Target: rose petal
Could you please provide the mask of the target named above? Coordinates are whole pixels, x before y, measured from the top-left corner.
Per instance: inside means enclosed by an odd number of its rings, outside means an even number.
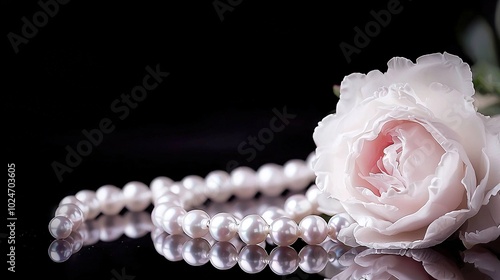
[[[390,60],[388,63],[387,77],[394,83],[403,81],[409,83],[413,87],[417,84],[429,85],[434,82],[439,82],[455,89],[466,96],[473,96],[475,92],[472,80],[472,73],[468,64],[464,63],[460,57],[444,52],[443,54],[435,53],[421,56],[416,59],[416,63],[413,63],[406,58],[396,57]],[[428,98],[423,94],[420,99],[424,101]],[[425,90],[420,93],[424,94]],[[431,99],[435,97],[431,96]]]
[[[431,183],[428,187],[429,194],[429,198],[426,204],[416,212],[406,215],[381,232],[385,234],[391,234],[419,229],[425,227],[452,210],[456,210],[464,199],[465,187],[460,183],[464,175],[463,170],[463,163],[460,158],[458,153],[452,152],[446,152],[443,156],[435,175]],[[457,225],[456,229],[461,225]]]
[[[345,212],[344,208],[343,208],[341,203],[337,199],[330,197],[327,193],[321,192],[322,193],[318,194],[317,200],[318,204],[318,211],[327,215],[328,215],[332,216],[336,214]]]
[[[466,248],[472,248],[475,244],[486,243],[495,240],[500,237],[500,184],[498,184],[491,193],[491,198],[489,195],[486,205],[482,206],[478,213],[473,217],[468,220],[461,230],[460,237]]]
[[[475,275],[470,275],[470,279],[477,279],[484,278],[485,275],[487,275],[493,279],[500,279],[500,260],[491,252],[485,248],[479,246],[475,246],[470,249],[465,250],[463,253],[463,262],[473,264],[476,269],[482,273],[481,275],[473,274]]]

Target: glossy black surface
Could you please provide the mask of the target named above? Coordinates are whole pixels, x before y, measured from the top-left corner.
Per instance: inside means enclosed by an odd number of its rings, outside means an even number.
[[[244,273],[237,265],[228,270],[218,270],[209,263],[194,267],[183,261],[170,262],[155,250],[150,234],[134,239],[123,235],[110,242],[100,242],[84,247],[63,263],[54,262],[48,255],[48,248],[53,240],[46,229],[60,199],[83,189],[95,190],[106,183],[121,186],[132,180],[148,183],[157,176],[167,176],[177,181],[190,174],[203,176],[215,169],[227,170],[238,164],[256,168],[267,162],[282,164],[291,158],[305,159],[314,148],[312,133],[318,121],[334,110],[337,100],[331,89],[347,74],[386,68],[386,62],[395,55],[413,59],[426,53],[447,51],[467,58],[457,42],[456,28],[463,16],[474,12],[486,14],[491,21],[495,1],[472,1],[466,4],[449,1],[399,1],[398,10],[370,40],[347,60],[340,47],[341,43],[355,44],[355,27],[363,28],[374,20],[372,11],[379,12],[395,1],[360,2],[349,1],[326,3],[295,1],[218,1],[167,1],[104,3],[100,1],[54,1],[46,18],[40,13],[44,8],[35,1],[3,1],[2,7],[4,22],[4,85],[3,89],[5,150],[7,163],[16,163],[15,209],[15,273],[8,272],[5,260],[2,268],[10,279],[20,279],[29,275],[51,279],[173,279],[175,274],[197,279],[226,278],[251,279],[262,277],[273,279],[323,279],[323,275],[303,273],[300,269],[289,275],[277,275],[268,268],[257,274]],[[462,261],[459,243],[451,242],[437,249],[466,275],[476,270]],[[151,89],[134,102],[123,99],[153,70],[161,72],[155,81],[147,81]],[[252,144],[252,137],[259,139],[275,118],[282,120],[283,130],[273,133],[263,142]],[[5,259],[10,250],[5,226],[1,232],[1,255]],[[93,134],[94,142],[80,159],[71,156],[73,150],[89,148],[87,134]],[[68,166],[58,178],[53,166]],[[37,21],[39,26],[31,30],[27,22]],[[216,10],[227,8],[221,20]],[[2,206],[7,209],[7,196]]]

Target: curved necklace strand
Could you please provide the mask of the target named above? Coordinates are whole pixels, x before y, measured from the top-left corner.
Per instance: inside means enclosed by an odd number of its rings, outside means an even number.
[[[95,190],[81,190],[73,196],[64,197],[61,201],[48,225],[49,232],[56,239],[64,239],[80,227],[85,220],[96,218],[99,214],[116,215],[124,209],[135,212],[144,211],[152,202],[151,220],[154,225],[171,235],[183,233],[192,238],[199,238],[209,234],[215,241],[228,241],[238,236],[244,244],[255,245],[267,240],[279,246],[288,246],[294,244],[300,237],[306,244],[313,245],[320,244],[329,239],[335,241],[338,231],[350,222],[349,217],[342,213],[331,216],[328,223],[318,210],[317,199],[320,191],[313,182],[314,176],[310,165],[315,153],[311,153],[306,160],[295,159],[287,161],[283,166],[272,163],[264,164],[255,171],[248,167],[240,166],[229,173],[221,170],[211,171],[205,178],[195,175],[187,176],[177,183],[167,177],[157,177],[149,185],[136,181],[129,182],[121,189],[113,185],[104,185]],[[274,197],[281,195],[286,190],[293,192],[302,190],[309,185],[305,193],[296,193],[287,198],[283,208],[271,207],[264,210],[261,215],[257,214],[238,215],[225,212],[221,212],[211,216],[204,210],[196,209],[209,200],[220,203],[228,200],[233,196],[242,199],[252,199],[259,193],[265,196]]]

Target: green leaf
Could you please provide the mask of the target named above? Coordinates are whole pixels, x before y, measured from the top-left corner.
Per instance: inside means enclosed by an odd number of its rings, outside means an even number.
[[[500,95],[500,68],[497,66],[489,63],[483,62],[474,64],[471,68],[473,75],[473,80],[474,86],[477,92],[485,94],[486,93],[492,93]]]
[[[483,108],[477,111],[480,113],[487,116],[491,116],[500,114],[500,103],[496,103],[496,104]]]
[[[467,22],[459,33],[459,37],[460,43],[464,51],[474,63],[486,62],[498,65],[498,57],[495,40],[495,33],[489,23],[481,16],[475,16],[470,19]]]
[[[333,91],[336,96],[340,98],[340,86],[338,85],[334,85],[333,87]]]

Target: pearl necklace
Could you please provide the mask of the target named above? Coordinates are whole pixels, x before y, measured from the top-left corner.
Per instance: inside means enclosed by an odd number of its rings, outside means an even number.
[[[282,166],[272,163],[264,164],[255,171],[248,167],[240,166],[229,173],[221,170],[212,171],[204,178],[194,175],[187,176],[177,183],[167,177],[157,177],[151,182],[149,187],[145,184],[137,181],[129,182],[121,189],[113,185],[103,185],[95,191],[82,190],[74,195],[63,198],[48,226],[50,234],[56,239],[66,239],[87,220],[96,218],[99,214],[108,215],[116,215],[124,209],[135,212],[144,211],[152,202],[151,220],[154,225],[171,235],[184,234],[191,238],[199,238],[209,235],[216,241],[225,242],[237,237],[247,245],[255,245],[267,240],[279,246],[288,246],[294,244],[300,237],[306,244],[313,245],[320,244],[327,240],[335,240],[339,230],[350,223],[350,218],[343,213],[332,215],[328,223],[318,210],[317,197],[321,192],[313,182],[314,176],[310,165],[315,153],[311,153],[306,160],[295,159],[288,161]],[[211,216],[204,210],[196,209],[209,200],[220,203],[228,200],[233,196],[242,199],[252,199],[259,193],[268,197],[278,197],[286,190],[294,192],[303,190],[306,185],[310,187],[303,193],[296,193],[287,198],[283,208],[269,207],[260,214],[248,214],[220,212]]]
[[[209,234],[201,238],[191,238],[184,234],[169,235],[161,228],[155,227],[152,223],[149,211],[140,212],[127,212],[122,215],[116,215],[110,216],[102,215],[98,219],[85,221],[78,229],[74,231],[66,238],[53,240],[49,246],[48,251],[49,256],[54,262],[59,263],[65,262],[74,254],[78,252],[85,246],[93,245],[100,241],[105,242],[113,242],[123,235],[133,239],[141,238],[149,233],[155,249],[158,253],[166,259],[173,262],[183,260],[191,266],[201,266],[209,263],[218,270],[227,270],[237,265],[246,273],[253,274],[261,272],[268,266],[275,275],[290,275],[300,268],[303,272],[311,274],[324,272],[327,266],[333,267],[337,271],[345,269],[344,260],[355,248],[351,248],[340,243],[328,240],[318,245],[305,245],[298,251],[290,246],[277,246],[268,252],[266,248],[266,241],[254,246],[245,244],[238,238],[234,238],[229,241],[215,241]]]

